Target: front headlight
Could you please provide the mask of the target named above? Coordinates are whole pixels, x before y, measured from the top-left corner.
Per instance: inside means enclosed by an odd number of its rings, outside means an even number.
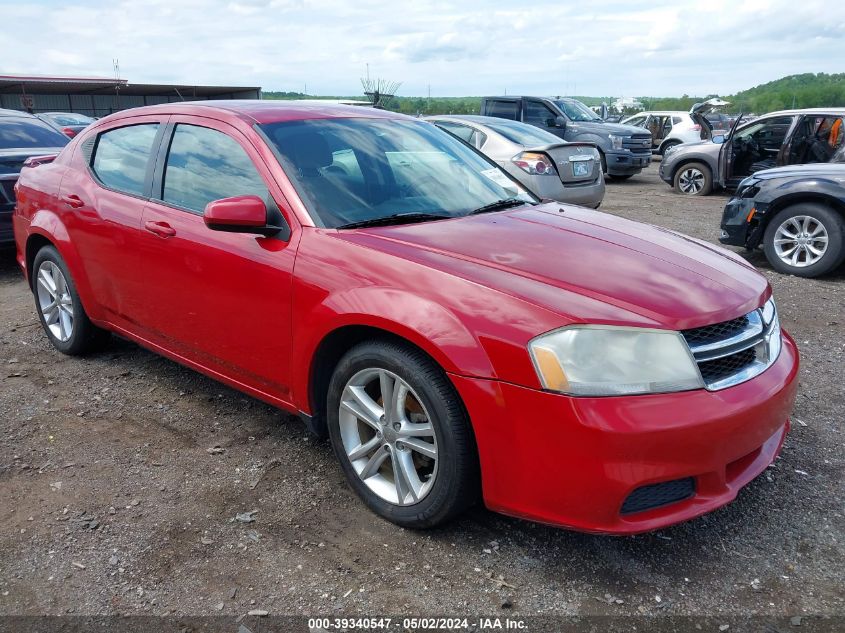
[[[704,388],[703,381],[686,343],[680,333],[671,331],[607,326],[576,325],[563,328],[535,338],[529,344],[529,350],[542,385],[545,389],[578,396],[605,396],[672,392]]]
[[[623,137],[618,135],[610,134],[608,136],[610,140],[612,149],[619,150],[623,149]]]

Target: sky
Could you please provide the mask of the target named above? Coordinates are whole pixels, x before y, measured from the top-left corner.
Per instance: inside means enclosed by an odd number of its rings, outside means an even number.
[[[260,86],[265,90],[304,91],[314,95],[358,95],[369,63],[369,75],[403,83],[397,93],[406,96],[462,96],[509,93],[518,94],[613,96],[664,96],[728,94],[791,74],[807,72],[845,72],[845,2],[838,0],[678,0],[667,2],[533,0],[529,2],[499,1],[379,0],[0,0],[0,74],[114,76],[113,59],[119,60],[120,75],[131,82]]]

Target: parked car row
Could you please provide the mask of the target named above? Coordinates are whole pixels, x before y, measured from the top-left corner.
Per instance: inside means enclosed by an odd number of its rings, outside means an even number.
[[[729,502],[774,460],[786,436],[797,387],[798,353],[794,341],[782,330],[768,281],[738,255],[678,234],[578,206],[545,202],[520,182],[558,181],[597,173],[601,158],[622,157],[651,156],[650,134],[566,117],[554,138],[586,128],[622,139],[616,152],[550,142],[547,136],[529,137],[516,121],[442,117],[424,122],[377,109],[261,101],[206,101],[144,107],[111,115],[90,125],[53,156],[29,159],[19,176],[14,224],[18,263],[30,286],[45,335],[56,349],[71,356],[99,349],[113,332],[292,413],[298,413],[315,433],[328,436],[348,484],[375,513],[400,525],[419,529],[441,524],[481,499],[491,510],[579,530],[623,534],[652,530],[701,515]],[[545,102],[519,98],[489,104],[514,108],[519,118]],[[622,152],[633,137],[646,141],[637,151]],[[577,106],[555,99],[558,113]]]
[[[845,108],[790,110],[770,113],[745,124],[740,116],[729,134],[698,142],[677,145],[666,151],[659,167],[659,176],[679,193],[690,195],[707,195],[717,188],[735,189],[742,180],[759,171],[777,166],[814,163],[845,162],[845,129],[843,123]]]
[[[668,149],[680,144],[712,139],[714,132],[713,126],[709,118],[714,110],[729,105],[726,101],[716,98],[694,105],[689,112],[677,111],[660,111],[642,112],[623,120],[622,123],[647,129],[652,134],[652,147],[654,151],[662,156]]]

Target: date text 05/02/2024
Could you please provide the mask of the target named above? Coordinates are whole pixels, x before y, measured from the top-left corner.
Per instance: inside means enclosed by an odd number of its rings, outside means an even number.
[[[481,631],[506,630],[526,630],[526,623],[519,619],[493,617],[469,618],[462,618],[408,617],[400,619],[384,617],[374,618],[310,618],[308,622],[309,630],[313,632],[326,631],[346,631],[389,630],[395,627],[403,630],[428,631],[460,631],[464,630]]]

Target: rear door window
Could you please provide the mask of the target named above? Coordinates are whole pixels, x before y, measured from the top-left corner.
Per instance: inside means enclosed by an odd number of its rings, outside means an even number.
[[[487,110],[486,115],[513,120],[519,120],[519,111],[518,102],[514,101],[496,100],[487,100]]]
[[[158,123],[134,125],[112,129],[100,134],[97,140],[92,163],[92,169],[101,183],[107,187],[122,192],[140,196],[144,194],[146,177],[153,146],[159,127]]]
[[[486,141],[486,135],[468,126],[451,122],[442,122],[438,121],[435,125],[449,132],[476,148],[481,148]]]
[[[225,133],[208,128],[187,124],[178,124],[172,138],[165,167],[162,200],[169,204],[201,214],[209,202],[220,199],[244,195],[255,195],[267,201],[270,194],[257,169],[241,145]]]
[[[523,122],[540,127],[554,127],[556,115],[550,108],[541,102],[537,101],[528,100],[524,102]]]

